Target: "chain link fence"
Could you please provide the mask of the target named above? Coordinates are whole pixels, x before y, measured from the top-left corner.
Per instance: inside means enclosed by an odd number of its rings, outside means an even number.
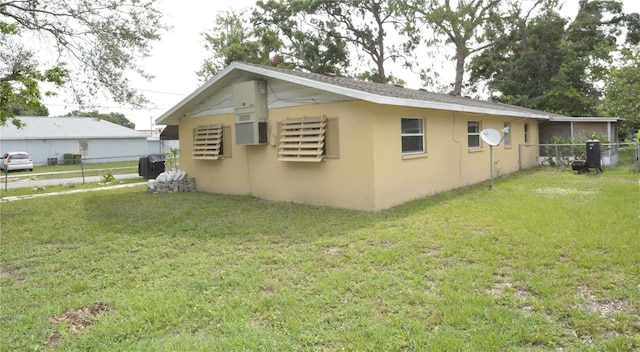
[[[87,178],[91,176],[98,176],[107,180],[115,177],[115,175],[138,175],[138,164],[141,156],[135,155],[98,158],[85,158],[80,155],[75,155],[67,158],[59,159],[55,162],[50,160],[47,164],[39,163],[41,164],[34,163],[34,168],[32,172],[24,171],[20,171],[2,172],[2,181],[4,190],[8,190],[8,183],[27,179],[32,180],[57,179],[70,179],[74,178],[81,179],[83,184],[85,183]]]
[[[581,144],[535,144],[519,145],[521,153],[524,148],[529,148],[533,147],[538,148],[538,165],[561,166],[559,165],[569,166],[573,160],[586,160],[586,143]],[[623,143],[601,143],[601,161],[602,165],[618,165],[619,159],[620,149],[629,147],[629,144]],[[637,150],[637,142],[636,147]]]

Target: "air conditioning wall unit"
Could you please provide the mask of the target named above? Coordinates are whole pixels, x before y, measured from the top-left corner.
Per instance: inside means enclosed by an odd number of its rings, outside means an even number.
[[[266,81],[254,80],[239,83],[233,85],[233,94],[236,136],[236,144],[241,145],[267,144],[267,116],[268,112],[267,103]]]

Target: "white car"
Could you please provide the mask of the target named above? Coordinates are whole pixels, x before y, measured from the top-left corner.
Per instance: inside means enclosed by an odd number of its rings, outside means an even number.
[[[6,172],[16,170],[26,170],[33,171],[33,162],[31,157],[29,153],[25,152],[8,152],[0,157],[0,169]]]

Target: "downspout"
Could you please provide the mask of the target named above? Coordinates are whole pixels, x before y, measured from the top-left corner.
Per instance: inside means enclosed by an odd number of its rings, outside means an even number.
[[[522,171],[522,144],[519,144],[518,147],[518,157],[519,171]]]

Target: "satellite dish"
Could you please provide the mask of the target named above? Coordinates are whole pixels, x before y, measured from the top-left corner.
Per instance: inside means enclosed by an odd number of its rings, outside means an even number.
[[[500,144],[501,140],[501,136],[499,132],[498,131],[494,129],[488,128],[489,129],[485,129],[480,132],[480,136],[484,142],[491,146],[496,146]]]

